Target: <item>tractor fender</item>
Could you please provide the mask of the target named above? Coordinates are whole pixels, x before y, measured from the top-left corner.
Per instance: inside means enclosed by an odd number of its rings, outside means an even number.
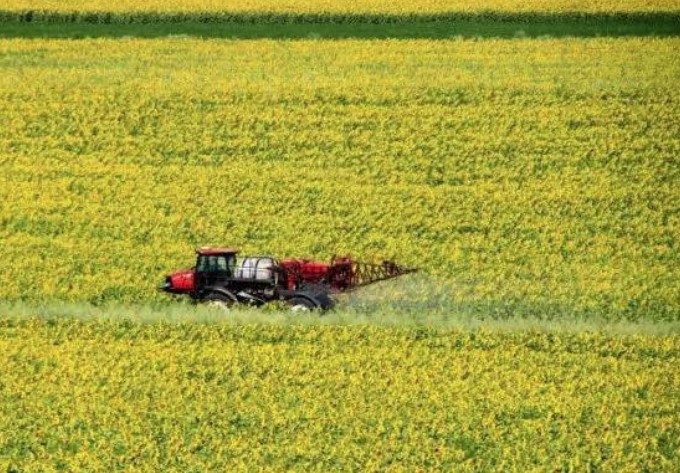
[[[238,298],[234,294],[228,290],[221,287],[211,287],[206,289],[205,296],[204,295],[203,300],[212,294],[217,294],[221,295],[230,300],[234,302],[239,302]]]

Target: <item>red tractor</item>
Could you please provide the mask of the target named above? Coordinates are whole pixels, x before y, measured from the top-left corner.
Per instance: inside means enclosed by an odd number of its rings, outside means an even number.
[[[238,250],[230,248],[202,248],[197,250],[196,267],[179,271],[167,276],[161,289],[171,294],[186,294],[196,301],[203,301],[219,307],[228,307],[234,304],[243,303],[257,306],[280,300],[296,311],[316,309],[327,310],[334,306],[332,294],[350,291],[374,282],[394,278],[416,270],[402,267],[390,261],[385,261],[381,264],[360,263],[349,257],[333,257],[329,263],[302,259],[287,259],[281,260],[268,256],[250,256],[237,258]]]

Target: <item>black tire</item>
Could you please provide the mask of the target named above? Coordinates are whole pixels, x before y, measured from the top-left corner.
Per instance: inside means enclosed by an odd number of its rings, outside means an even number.
[[[209,306],[226,311],[230,309],[237,301],[233,298],[232,298],[227,295],[220,293],[215,292],[210,294],[204,299],[204,303]]]
[[[318,308],[318,307],[315,303],[308,299],[303,297],[294,297],[286,301],[291,311],[296,312],[309,312]]]

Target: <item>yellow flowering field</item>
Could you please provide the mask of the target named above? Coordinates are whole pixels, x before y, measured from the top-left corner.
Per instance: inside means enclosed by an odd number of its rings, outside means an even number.
[[[4,263],[0,297],[7,300],[165,301],[154,289],[165,273],[192,263],[194,247],[212,244],[233,244],[248,252],[324,258],[348,252],[364,259],[392,258],[437,277],[456,301],[493,301],[541,309],[547,305],[599,311],[610,317],[679,319],[680,269],[677,242],[679,228],[680,68],[678,39],[367,41],[232,41],[173,38],[158,40],[0,40],[0,239],[0,258]]]
[[[483,3],[466,0],[253,1],[235,0],[55,1],[5,0],[0,6],[0,347],[0,472],[35,471],[680,471],[680,251],[680,71],[677,0],[499,0]],[[320,258],[350,253],[362,261],[392,259],[422,272],[342,296],[335,311],[300,315],[270,307],[223,312],[181,303],[156,289],[168,271],[193,265],[193,249],[205,245],[233,245],[248,253]],[[428,39],[320,40],[321,36],[378,38],[390,35]],[[587,39],[538,37],[545,31],[554,36],[612,36]]]
[[[85,323],[67,319],[27,320],[1,318],[0,347],[4,356],[0,369],[0,467],[5,471],[320,471],[338,470],[397,471],[420,469],[444,471],[677,471],[680,466],[679,338],[577,334],[462,332],[361,327],[136,324],[126,321]]]
[[[306,0],[170,0],[121,0],[114,2],[108,2],[101,0],[4,0],[1,9],[13,11],[20,10],[72,12],[98,12],[102,11],[121,12],[215,12],[221,11],[238,12],[348,13],[394,13],[399,14],[494,11],[511,12],[637,12],[680,11],[680,2],[676,0],[496,0],[482,2],[471,0],[364,0],[352,1]]]

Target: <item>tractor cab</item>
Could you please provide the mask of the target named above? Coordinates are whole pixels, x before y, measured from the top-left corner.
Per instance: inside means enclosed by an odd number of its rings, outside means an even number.
[[[220,285],[225,283],[233,278],[236,268],[236,257],[238,250],[231,248],[201,248],[196,250],[197,258],[194,270],[195,288],[199,290],[202,288]]]
[[[236,258],[237,250],[228,248],[201,248],[196,251],[197,255],[196,265],[195,268],[197,272],[204,273],[225,273],[232,274],[236,265]]]

